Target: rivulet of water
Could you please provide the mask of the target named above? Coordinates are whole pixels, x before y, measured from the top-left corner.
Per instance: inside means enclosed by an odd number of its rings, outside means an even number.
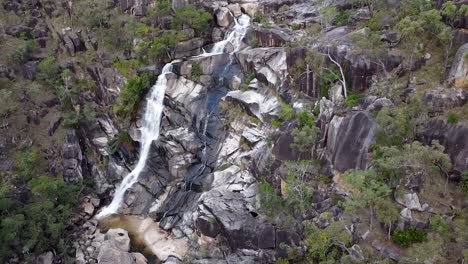
[[[231,32],[226,35],[224,40],[219,42],[215,43],[210,52],[203,55],[206,56],[223,53],[226,47],[229,43],[233,45],[234,49],[234,52],[239,51],[241,46],[242,40],[247,32],[247,30],[250,25],[250,17],[244,14],[239,17],[239,18],[234,20],[235,24]]]

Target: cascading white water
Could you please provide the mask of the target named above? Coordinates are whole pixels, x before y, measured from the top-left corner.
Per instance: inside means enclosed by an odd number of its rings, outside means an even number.
[[[148,157],[152,142],[158,139],[162,112],[164,107],[163,103],[167,82],[166,75],[172,71],[172,64],[177,61],[173,61],[165,66],[155,85],[151,89],[150,95],[147,99],[147,104],[145,110],[141,130],[141,145],[140,156],[136,166],[123,180],[115,192],[112,202],[99,213],[95,218],[100,219],[113,214],[116,214],[124,198],[125,193],[132,185],[136,183],[140,174],[144,168]],[[230,43],[234,46],[234,52],[239,51],[244,37],[250,24],[250,17],[244,14],[235,21],[235,25],[230,33],[226,35],[224,40],[216,43],[213,47],[210,53],[205,53],[200,56],[210,56],[223,53],[227,45]],[[204,150],[206,152],[206,145]]]
[[[229,43],[233,45],[234,49],[234,52],[239,51],[242,41],[242,40],[247,32],[247,30],[250,25],[250,17],[244,14],[239,17],[239,18],[234,20],[235,24],[231,32],[226,35],[224,40],[219,42],[215,43],[210,53],[203,54],[204,56],[208,56],[216,54],[220,54],[224,52],[224,50]]]
[[[126,192],[134,183],[136,183],[140,174],[144,168],[148,157],[152,142],[158,139],[160,128],[161,117],[164,106],[163,101],[165,94],[167,80],[166,75],[172,71],[173,62],[165,65],[160,76],[158,78],[156,84],[151,88],[150,95],[146,98],[147,102],[143,118],[142,127],[140,128],[141,134],[141,146],[139,159],[135,167],[122,181],[118,188],[116,190],[112,202],[97,215],[97,218],[100,219],[106,216],[117,213]]]

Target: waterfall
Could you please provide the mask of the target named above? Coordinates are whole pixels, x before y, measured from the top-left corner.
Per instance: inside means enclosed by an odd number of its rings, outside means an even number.
[[[242,41],[242,40],[247,32],[247,30],[250,25],[250,17],[244,14],[239,17],[239,18],[234,20],[235,24],[231,32],[226,35],[224,40],[221,41],[214,44],[210,53],[202,54],[205,56],[209,56],[217,54],[223,54],[224,50],[229,43],[233,45],[234,49],[234,52],[239,51]]]
[[[177,60],[165,65],[155,85],[151,89],[150,94],[147,99],[147,102],[143,118],[142,127],[140,128],[141,134],[141,146],[139,159],[135,167],[123,180],[115,192],[112,202],[107,206],[97,215],[97,219],[101,219],[112,214],[116,214],[124,198],[125,193],[132,185],[136,183],[140,174],[145,167],[150,150],[152,142],[158,139],[160,130],[160,125],[162,113],[164,107],[163,103],[167,82],[166,75],[172,72],[172,66]],[[216,43],[209,54],[205,52],[202,56],[210,56],[223,53],[226,46],[230,43],[234,46],[234,52],[240,50],[240,46],[250,24],[250,17],[244,14],[235,21],[235,25],[230,33],[226,35],[224,40]],[[203,154],[206,155],[206,143]],[[206,129],[207,123],[205,123],[205,131]],[[208,115],[206,122],[208,122]]]
[[[163,101],[165,94],[167,80],[166,75],[172,72],[172,64],[175,62],[170,63],[165,65],[160,76],[158,78],[155,84],[151,89],[150,93],[146,100],[147,102],[142,121],[142,127],[140,128],[141,134],[141,146],[139,159],[135,167],[122,181],[118,188],[116,190],[112,202],[97,215],[97,218],[100,219],[106,216],[117,213],[118,210],[123,200],[126,191],[135,183],[136,183],[140,174],[144,168],[149,154],[152,142],[158,139],[159,135],[160,125],[163,108],[164,108]]]

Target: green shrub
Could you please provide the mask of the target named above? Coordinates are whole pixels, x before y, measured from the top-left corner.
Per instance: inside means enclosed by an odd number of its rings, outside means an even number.
[[[459,119],[458,115],[456,113],[450,112],[447,115],[447,123],[451,124],[455,124],[458,123]]]
[[[151,28],[147,25],[143,23],[137,22],[133,24],[132,25],[132,34],[136,36],[146,36],[150,34],[151,32]]]
[[[186,5],[186,6],[176,9],[175,14],[172,20],[172,25],[173,29],[178,30],[182,30],[184,25],[188,26],[194,29],[199,33],[205,33],[209,30],[209,26],[211,19],[212,21],[212,16],[208,12],[201,8],[197,8],[193,5]]]
[[[184,32],[172,31],[165,31],[162,35],[157,38],[151,43],[150,43],[149,47],[142,47],[144,46],[139,47],[140,53],[142,56],[141,51],[143,50],[147,50],[148,54],[150,60],[163,60],[167,58],[172,59],[172,52],[178,42],[185,40],[187,38],[187,34]]]
[[[30,149],[19,151],[16,155],[16,173],[19,178],[24,181],[28,181],[29,180],[33,177],[37,170],[37,168],[39,161],[39,153],[37,149],[36,148],[32,148]]]
[[[17,66],[19,66],[25,63],[30,59],[33,54],[39,50],[39,46],[36,40],[32,39],[30,40],[26,40],[23,44],[23,45],[17,48],[13,53],[8,56],[8,60],[10,64]]]
[[[320,134],[320,130],[315,124],[312,126],[304,126],[300,128],[294,128],[292,131],[293,139],[293,143],[291,143],[291,148],[300,152],[300,153],[304,153],[309,152],[311,151],[314,144],[317,139],[319,132]]]
[[[137,69],[141,67],[142,66],[142,62],[136,59],[131,59],[129,60],[119,60],[113,63],[113,65],[119,72],[121,74],[125,77],[129,79],[135,77],[137,74]]]
[[[285,4],[281,6],[278,10],[279,13],[285,12],[289,10],[290,6],[289,8],[289,5]]]
[[[293,30],[297,30],[301,29],[301,24],[293,23],[291,26],[291,27]]]
[[[308,112],[303,111],[298,114],[299,123],[300,127],[308,126],[311,127],[315,126],[315,120],[313,115],[308,113]]]
[[[282,122],[276,119],[272,119],[271,122],[271,124],[272,126],[277,128],[281,126],[282,123],[280,123]]]
[[[282,104],[281,108],[280,108],[278,117],[282,119],[283,120],[287,121],[292,120],[295,116],[296,115],[295,111],[290,105],[286,104]]]
[[[45,176],[40,176],[29,181],[27,185],[30,190],[30,195],[21,202],[10,200],[11,206],[6,210],[0,210],[1,221],[0,228],[0,260],[6,261],[14,253],[22,253],[26,256],[33,254],[39,254],[45,251],[54,249],[59,255],[66,254],[64,245],[68,244],[67,226],[77,201],[80,186],[76,185],[66,184],[62,179]]]
[[[350,17],[354,15],[355,11],[356,10],[341,10],[341,8],[338,12],[337,16],[335,18],[335,22],[336,26],[340,26],[339,27],[348,25]]]
[[[128,132],[123,131],[119,133],[108,143],[110,154],[113,154],[117,152],[122,145],[130,146],[132,144],[132,140]]]
[[[164,0],[159,0],[161,1],[157,1],[156,6],[153,8],[149,7],[148,12],[149,17],[154,18],[159,18],[171,14],[172,10],[170,1]]]
[[[289,264],[289,261],[286,259],[280,258],[273,264]]]
[[[250,45],[252,48],[256,48],[259,47],[259,42],[257,38],[253,38],[252,40],[251,38]]]
[[[319,175],[317,176],[318,180],[319,180],[325,184],[329,185],[333,183],[333,179],[327,176],[323,175]]]
[[[331,71],[326,71],[322,73],[322,74],[318,76],[318,84],[320,88],[321,96],[322,97],[328,97],[328,92],[330,85],[331,85],[336,82],[339,78],[338,76],[340,75],[339,70],[334,66],[333,65]]]
[[[265,213],[269,216],[276,216],[283,206],[283,199],[279,196],[277,195],[275,190],[267,181],[263,181],[260,185],[258,191],[260,206],[261,208],[265,210]]]
[[[246,78],[245,82],[248,86],[251,82],[251,81],[255,79],[255,73],[252,72],[248,74]]]
[[[375,13],[369,21],[368,24],[369,29],[370,29],[373,31],[379,31],[384,29],[386,24],[385,23],[385,19],[387,15],[383,12],[377,12],[379,13]]]
[[[313,110],[314,117],[315,116],[319,116],[320,112],[320,105],[319,104],[315,105],[315,106]]]
[[[358,104],[358,100],[362,98],[363,96],[363,94],[358,92],[351,92],[348,96],[345,101],[346,104],[350,107],[356,106]]]
[[[73,128],[79,128],[80,116],[79,112],[73,111],[70,112],[65,114],[64,118],[63,123],[62,123],[64,127]]]
[[[461,177],[462,176],[461,184],[463,192],[467,195],[468,195],[468,170],[466,170],[462,173]]]
[[[71,128],[79,128],[80,125],[85,124],[89,124],[93,122],[95,120],[96,114],[93,108],[90,104],[86,104],[82,107],[80,111],[71,111],[65,114],[63,122],[63,126]]]
[[[16,104],[16,100],[13,100],[14,96],[13,92],[9,90],[5,89],[0,89],[0,102],[2,102],[0,105],[0,117],[2,117],[6,115],[15,109],[17,105]]]
[[[427,234],[421,230],[413,228],[408,228],[410,229],[400,230],[395,230],[392,237],[393,241],[397,244],[403,247],[409,247],[411,244],[419,242],[423,242],[427,240]]]
[[[157,78],[151,73],[146,72],[141,74],[141,75],[129,80],[127,84],[123,86],[119,97],[117,105],[114,105],[114,111],[117,116],[124,119],[128,119],[134,111],[141,100],[143,96],[149,88],[153,85]]]
[[[193,63],[192,66],[191,71],[191,75],[194,80],[199,80],[201,75],[202,75],[202,71],[201,67],[199,63]]]
[[[42,60],[38,65],[38,72],[37,77],[38,79],[43,81],[50,86],[53,87],[56,85],[58,85],[61,80],[60,75],[60,68],[55,58],[51,56],[49,56]]]

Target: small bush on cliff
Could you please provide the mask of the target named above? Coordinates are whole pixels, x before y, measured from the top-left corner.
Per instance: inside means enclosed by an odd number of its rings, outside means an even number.
[[[39,50],[39,46],[36,40],[32,39],[28,40],[27,40],[11,54],[8,57],[8,61],[11,65],[16,66],[20,66],[25,63],[30,59],[33,54]]]
[[[127,84],[122,88],[118,101],[117,105],[114,106],[114,113],[120,118],[124,121],[129,121],[132,114],[136,108],[142,97],[146,92],[154,83],[156,79],[155,76],[150,73],[145,72],[139,76],[129,80]]]
[[[351,243],[352,239],[351,235],[348,232],[345,227],[345,223],[341,222],[334,222],[321,231],[314,223],[306,222],[304,231],[305,237],[303,244],[307,247],[308,257],[311,262],[309,263],[336,263],[333,260],[339,259],[344,253],[342,249]]]
[[[295,111],[290,105],[286,104],[282,104],[282,105],[279,111],[278,117],[282,119],[283,120],[287,121],[291,120],[296,117],[294,116],[296,115]]]
[[[172,11],[170,2],[166,0],[160,0],[159,2],[158,0],[155,7],[150,7],[148,10],[148,15],[150,18],[158,20],[159,19],[164,16],[170,15]]]
[[[358,104],[358,100],[363,97],[363,94],[358,92],[351,92],[348,96],[345,101],[348,106],[351,107],[356,106]]]
[[[53,87],[58,84],[58,83],[60,79],[60,68],[55,58],[51,56],[50,56],[42,60],[38,65],[38,72],[37,77],[38,79],[43,81],[48,85],[52,87]]]
[[[467,196],[468,194],[468,170],[465,170],[462,174],[461,186],[463,191]]]
[[[163,61],[167,59],[172,60],[172,53],[177,43],[186,39],[187,37],[186,33],[182,32],[172,31],[165,31],[164,33],[146,47],[139,45],[139,49],[147,51],[150,60],[161,60]],[[139,55],[144,55],[143,53]]]
[[[458,115],[456,113],[450,112],[447,115],[447,123],[451,124],[455,124],[458,123],[459,119]]]
[[[7,115],[16,108],[16,104],[14,99],[13,101],[12,98],[14,98],[14,95],[12,91],[5,89],[0,89],[0,102],[2,102],[0,105],[0,118],[1,118]]]
[[[301,24],[294,23],[291,25],[291,29],[296,30],[302,29],[300,28],[302,27]]]
[[[132,140],[128,132],[123,131],[119,133],[108,143],[109,148],[109,152],[112,154],[116,153],[122,145],[126,145],[129,146],[132,144]]]
[[[310,153],[312,152],[312,148],[320,132],[320,129],[314,125],[310,126],[307,125],[302,127],[293,129],[292,133],[293,137],[293,142],[290,147],[296,150],[300,153]]]
[[[404,230],[401,231],[396,229],[392,237],[393,241],[397,244],[404,247],[409,247],[409,245],[417,242],[421,242],[426,241],[427,237],[426,233],[418,229],[412,228],[411,228]]]
[[[191,71],[191,75],[194,80],[199,80],[201,75],[202,75],[202,71],[201,67],[199,63],[193,63],[192,66]]]
[[[275,190],[267,181],[263,181],[260,185],[258,190],[259,200],[259,206],[263,209],[264,209],[266,214],[271,217],[275,217],[283,206],[284,206],[282,198],[278,195],[277,195]]]
[[[315,119],[313,115],[305,111],[298,113],[299,126],[302,127],[306,126],[313,127],[315,126]]]
[[[142,66],[142,65],[141,61],[134,59],[130,59],[132,60],[119,60],[113,63],[113,66],[118,70],[120,74],[127,78],[132,78],[136,76],[137,74],[137,69]]]
[[[179,8],[175,11],[175,15],[172,21],[172,25],[173,29],[178,30],[182,30],[184,25],[188,26],[196,30],[200,34],[206,33],[209,29],[209,25],[211,20],[212,20],[212,16],[206,11],[204,9],[198,8],[193,5],[186,5],[186,6]]]
[[[32,148],[30,149],[26,149],[21,151],[17,153],[16,158],[16,173],[21,180],[26,181],[27,181],[32,178],[37,170],[37,168],[39,161],[39,153],[36,148]]]
[[[335,19],[335,25],[339,27],[348,25],[351,17],[356,13],[356,11],[352,9],[350,10],[343,10],[339,9],[337,15]]]

